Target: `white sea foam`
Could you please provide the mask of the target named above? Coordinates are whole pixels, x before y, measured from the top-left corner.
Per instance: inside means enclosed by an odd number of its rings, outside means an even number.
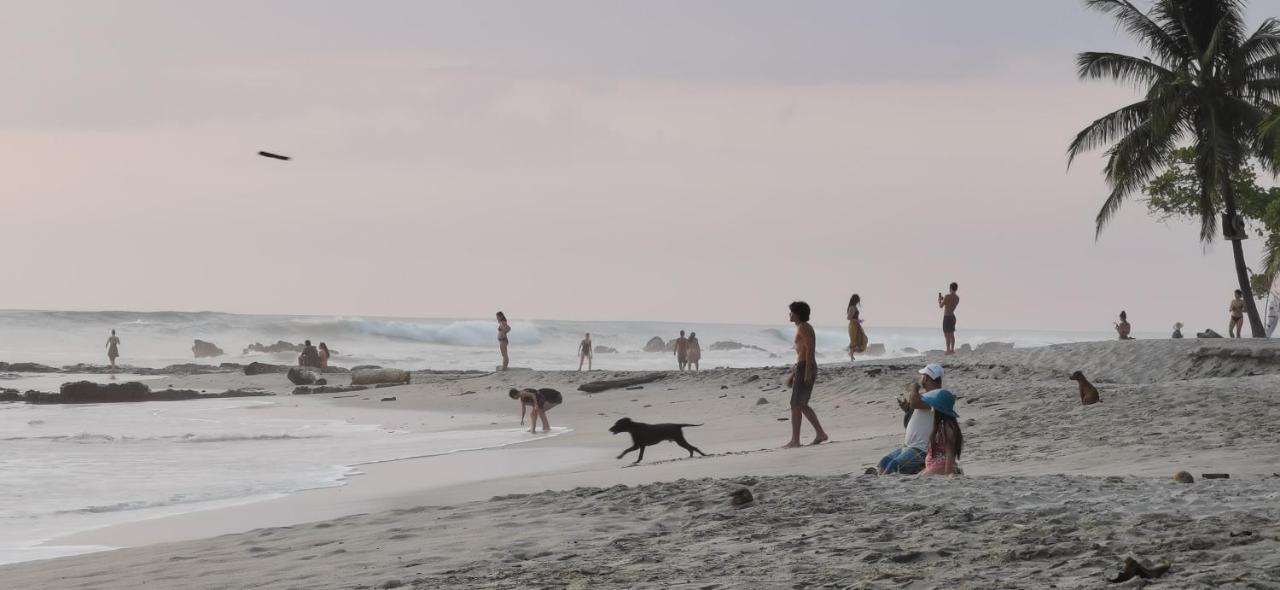
[[[324,403],[313,400],[291,400],[288,406],[262,400],[226,399],[128,404],[72,405],[0,404],[0,514],[0,563],[56,556],[66,548],[41,549],[40,543],[53,537],[113,524],[274,497],[300,490],[341,485],[357,465],[509,445],[532,440],[523,429],[483,429],[491,419],[481,416],[414,414],[415,428],[388,428],[377,423],[387,416],[373,413],[353,421],[311,419],[292,404],[310,405]]]

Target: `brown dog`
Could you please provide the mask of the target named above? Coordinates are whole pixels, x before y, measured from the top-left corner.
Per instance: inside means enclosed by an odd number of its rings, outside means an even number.
[[[1086,378],[1081,371],[1075,371],[1070,377],[1071,380],[1078,382],[1079,389],[1082,405],[1090,405],[1101,401],[1099,391]]]

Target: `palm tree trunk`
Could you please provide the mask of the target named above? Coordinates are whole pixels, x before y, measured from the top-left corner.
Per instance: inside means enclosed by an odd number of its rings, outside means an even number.
[[[1241,240],[1231,240],[1236,272],[1240,289],[1243,294],[1253,338],[1266,338],[1266,332],[1257,308],[1255,299],[1252,292]],[[1228,216],[1228,220],[1234,219],[1237,213],[1234,198],[1234,194],[1228,174],[1228,179],[1222,183],[1222,193],[1224,205]]]

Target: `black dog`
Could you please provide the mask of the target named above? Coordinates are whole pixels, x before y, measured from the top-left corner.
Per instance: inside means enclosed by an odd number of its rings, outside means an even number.
[[[703,456],[707,456],[702,451],[691,445],[685,440],[682,429],[686,427],[702,426],[691,424],[648,424],[635,422],[625,417],[618,420],[609,430],[615,435],[621,432],[627,432],[632,436],[633,445],[616,458],[620,459],[631,451],[639,450],[639,455],[635,463],[639,463],[643,458],[645,447],[654,445],[664,441],[672,441],[688,451],[691,458],[695,452]]]

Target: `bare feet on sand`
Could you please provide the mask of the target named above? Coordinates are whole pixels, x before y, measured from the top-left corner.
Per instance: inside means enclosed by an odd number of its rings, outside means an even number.
[[[821,434],[816,437],[810,445],[816,445],[820,444],[829,440],[829,437],[825,434]]]
[[[788,443],[782,447],[783,449],[798,448],[802,446],[798,441],[793,440]]]

